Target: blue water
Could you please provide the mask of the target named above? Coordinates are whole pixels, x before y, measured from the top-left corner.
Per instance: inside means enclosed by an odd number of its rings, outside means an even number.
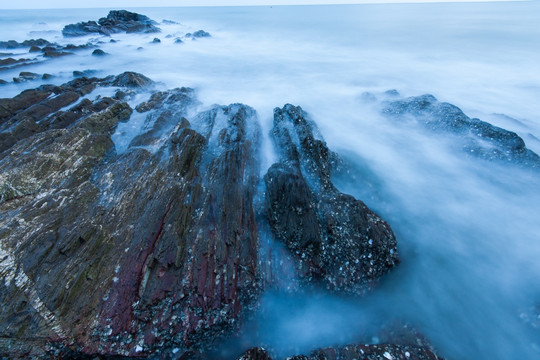
[[[257,329],[244,337],[246,345],[265,345],[280,351],[281,356],[308,351],[316,347],[356,341],[374,341],[376,325],[396,318],[411,322],[432,341],[442,356],[452,359],[530,359],[539,357],[540,333],[527,322],[529,308],[540,302],[540,183],[538,177],[515,169],[463,158],[445,139],[433,137],[414,126],[397,126],[379,115],[376,107],[360,101],[363,91],[376,93],[395,88],[404,96],[430,93],[461,108],[468,114],[520,133],[528,147],[540,154],[540,12],[540,2],[524,2],[246,7],[157,8],[131,9],[159,21],[163,19],[178,21],[177,25],[160,24],[164,32],[159,35],[114,35],[116,44],[105,42],[100,46],[111,55],[98,60],[87,51],[31,67],[29,71],[53,73],[55,84],[70,80],[72,70],[96,69],[99,76],[130,70],[143,73],[167,88],[186,85],[196,88],[203,108],[218,103],[244,102],[256,108],[265,133],[271,126],[273,107],[289,103],[300,105],[315,119],[331,148],[349,156],[374,187],[368,187],[364,182],[340,184],[343,189],[361,198],[384,217],[396,232],[403,263],[371,294],[361,299],[344,299],[323,293],[305,297],[264,295]],[[104,17],[109,9],[2,11],[0,15],[0,40],[42,37],[62,43],[84,43],[90,38],[62,39],[60,32],[64,24]],[[175,44],[174,37],[200,29],[210,31],[212,38]],[[0,97],[12,96],[30,85],[10,84],[0,88]],[[266,141],[264,168],[272,162],[272,149]],[[0,74],[6,80],[17,75],[19,70]],[[149,44],[157,36],[163,41],[158,45]],[[125,125],[135,133],[137,127]]]

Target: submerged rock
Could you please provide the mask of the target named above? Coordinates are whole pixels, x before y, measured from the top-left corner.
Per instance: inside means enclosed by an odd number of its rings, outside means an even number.
[[[389,226],[362,202],[338,191],[331,182],[331,172],[338,162],[337,155],[329,150],[314,124],[302,109],[289,104],[281,108],[274,109],[274,125],[272,131],[272,136],[280,156],[280,161],[271,166],[264,178],[266,186],[266,217],[275,237],[286,245],[296,259],[296,265],[300,278],[309,283],[320,284],[331,290],[361,293],[368,289],[383,275],[399,263],[395,237]]]
[[[100,49],[97,49],[92,52],[93,57],[94,56],[102,56],[109,55],[106,52]]]
[[[413,118],[426,128],[435,133],[453,134],[459,136],[458,141],[463,143],[463,150],[469,155],[491,161],[503,161],[535,168],[540,168],[540,157],[526,147],[523,139],[513,132],[501,128],[475,118],[470,118],[459,108],[451,104],[438,101],[433,95],[425,95],[387,102],[383,104],[382,113],[391,118],[402,121],[408,118]]]
[[[119,33],[123,32],[130,33],[138,32],[143,33],[153,33],[160,32],[159,28],[155,26],[157,23],[146,16],[124,10],[111,10],[108,15],[97,22],[94,21],[82,22],[75,24],[70,24],[65,26],[62,31],[63,36],[70,37],[84,36],[89,34],[96,33],[109,36],[114,33]]]
[[[187,38],[191,38],[193,39],[207,37],[211,37],[211,35],[207,32],[203,30],[199,30],[193,33],[188,33],[184,36]]]

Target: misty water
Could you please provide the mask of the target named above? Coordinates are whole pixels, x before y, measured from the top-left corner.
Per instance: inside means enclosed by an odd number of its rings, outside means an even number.
[[[534,325],[539,322],[531,308],[540,303],[540,184],[538,172],[468,157],[455,146],[453,138],[431,134],[412,121],[398,122],[380,115],[380,101],[365,101],[367,91],[382,99],[385,90],[396,89],[403,97],[429,93],[460,108],[467,114],[520,134],[530,149],[540,154],[540,2],[525,2],[252,7],[150,8],[130,9],[160,22],[165,18],[180,24],[161,23],[162,34],[114,34],[115,44],[103,36],[101,48],[111,55],[101,58],[91,57],[92,48],[23,69],[56,76],[47,82],[60,84],[72,79],[73,70],[94,70],[95,77],[130,71],[140,72],[160,83],[157,88],[195,87],[203,110],[214,104],[245,103],[256,109],[265,135],[263,173],[276,158],[267,135],[272,123],[272,108],[289,103],[302,106],[317,123],[330,148],[345,157],[352,165],[351,178],[335,179],[341,190],[360,198],[390,224],[396,234],[402,263],[381,281],[374,291],[362,298],[344,298],[321,291],[266,292],[255,321],[249,323],[237,346],[265,346],[284,356],[309,351],[318,347],[359,342],[377,342],[380,325],[398,320],[410,323],[430,340],[441,355],[449,359],[531,359],[540,357],[540,332]],[[64,39],[60,31],[65,24],[97,19],[106,15],[109,9],[74,10],[4,11],[0,14],[0,40],[42,38],[62,44],[81,44],[96,36]],[[135,116],[114,135],[119,150],[143,127],[143,119]],[[211,32],[212,37],[176,44],[175,37],[201,29]],[[41,82],[0,86],[0,97],[10,97]],[[20,68],[0,73],[4,81],[18,75]],[[150,43],[155,36],[162,40],[159,44]]]

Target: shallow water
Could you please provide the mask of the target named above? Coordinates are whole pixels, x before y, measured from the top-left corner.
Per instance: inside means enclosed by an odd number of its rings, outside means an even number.
[[[397,318],[412,323],[431,340],[442,356],[452,359],[510,359],[539,357],[540,333],[522,319],[522,314],[540,300],[540,237],[540,187],[538,174],[468,158],[452,146],[452,140],[427,133],[413,123],[398,124],[380,115],[376,104],[363,103],[361,94],[369,90],[379,97],[384,90],[397,89],[404,97],[430,93],[461,108],[468,114],[521,134],[528,147],[540,154],[540,2],[529,2],[257,7],[161,8],[132,9],[158,21],[173,20],[181,24],[160,24],[162,34],[114,35],[115,44],[104,38],[101,48],[111,55],[99,59],[90,55],[92,50],[81,50],[74,56],[54,59],[23,70],[56,75],[52,81],[59,84],[71,79],[73,70],[96,69],[96,77],[136,70],[161,83],[159,88],[196,87],[203,109],[213,104],[246,103],[256,109],[265,135],[271,126],[273,108],[288,103],[302,106],[315,119],[330,148],[348,157],[361,176],[355,183],[341,178],[339,187],[363,200],[389,222],[397,236],[402,262],[372,294],[360,299],[342,299],[322,292],[297,296],[269,293],[264,296],[259,319],[242,341],[244,345],[265,345],[279,350],[280,356],[307,351],[316,347],[356,341],[376,341],[376,326]],[[83,10],[7,11],[0,12],[0,40],[19,40],[41,37],[61,43],[85,43],[89,38],[63,39],[60,32],[64,24],[106,16],[108,9]],[[212,37],[174,44],[175,37],[201,29],[211,32]],[[0,97],[12,96],[25,88],[39,86],[39,82],[0,86]],[[273,162],[272,148],[266,138],[263,171]],[[120,129],[132,137],[137,130],[135,118]],[[19,70],[0,73],[4,81],[18,74]],[[161,44],[150,44],[155,36],[161,39]]]

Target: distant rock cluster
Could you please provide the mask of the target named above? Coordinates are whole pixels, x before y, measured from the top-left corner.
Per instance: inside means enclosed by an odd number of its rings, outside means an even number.
[[[71,24],[67,25],[63,28],[62,33],[65,37],[71,37],[84,36],[90,34],[99,34],[111,36],[111,34],[124,32],[127,33],[156,33],[162,31],[156,25],[157,23],[146,16],[124,10],[111,10],[107,16],[99,19],[98,22],[94,21],[81,22],[76,24]]]

